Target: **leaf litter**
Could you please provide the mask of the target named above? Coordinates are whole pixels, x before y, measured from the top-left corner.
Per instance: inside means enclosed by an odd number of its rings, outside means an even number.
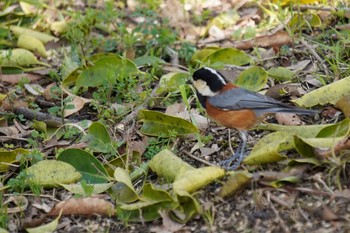
[[[266,4],[245,2],[235,4],[230,1],[185,2],[170,0],[161,5],[131,1],[114,5],[97,3],[94,10],[105,9],[106,18],[101,21],[88,11],[81,15],[81,22],[61,9],[67,5],[53,4],[49,7],[21,2],[19,6],[7,5],[0,14],[9,26],[0,25],[1,32],[14,33],[9,37],[0,37],[1,53],[1,108],[7,116],[1,120],[3,146],[0,159],[3,178],[1,200],[18,192],[28,197],[23,203],[10,199],[1,202],[10,212],[15,208],[28,219],[24,220],[11,213],[9,222],[0,226],[12,232],[35,227],[32,232],[42,230],[46,232],[107,231],[198,232],[293,231],[300,232],[348,230],[350,198],[347,177],[349,166],[349,121],[343,118],[348,116],[348,78],[345,62],[349,57],[345,47],[349,6],[318,7],[314,1],[306,1],[299,5],[293,1]],[[203,113],[186,84],[192,70],[203,64],[221,70],[231,79],[234,75],[236,84],[255,91],[265,93],[283,101],[290,100],[300,106],[322,109],[321,119],[278,114],[251,131],[248,143],[251,150],[238,171],[226,172],[216,165],[230,154],[228,132],[202,117]],[[152,18],[152,12],[137,12],[138,6],[161,12],[161,18]],[[44,16],[42,21],[27,23],[31,14]],[[54,165],[56,161],[68,165],[73,175]],[[128,13],[116,18],[111,9],[122,9]],[[175,37],[167,26],[165,18],[170,18],[169,23],[178,33]],[[83,3],[72,3],[70,7],[78,13]],[[39,206],[52,206],[48,214],[42,213]],[[126,37],[121,38],[114,34],[111,28]],[[14,23],[11,18],[21,19],[22,24]],[[239,143],[233,135],[233,148]],[[79,48],[73,46],[78,43],[82,52],[79,59]],[[191,41],[193,50],[183,40]],[[25,177],[26,169],[33,175]],[[34,177],[36,182],[24,182]],[[327,30],[334,25],[337,31]],[[51,220],[48,215],[60,216]],[[88,44],[80,40],[87,37]],[[101,191],[103,199],[96,196]],[[49,34],[49,27],[56,36]]]

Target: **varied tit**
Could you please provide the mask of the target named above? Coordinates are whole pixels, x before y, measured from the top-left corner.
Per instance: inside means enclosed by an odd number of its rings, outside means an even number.
[[[193,78],[192,85],[196,90],[198,98],[201,104],[206,110],[207,114],[217,123],[222,126],[232,129],[236,129],[240,132],[241,142],[238,147],[235,154],[230,158],[220,163],[229,170],[234,170],[239,166],[243,158],[248,135],[247,130],[255,126],[258,122],[262,120],[266,114],[282,112],[309,115],[313,115],[318,112],[313,110],[302,109],[285,104],[270,97],[241,88],[227,81],[223,75],[214,69],[206,67],[204,67],[197,70],[193,73]],[[235,164],[231,165],[234,160],[238,160]]]

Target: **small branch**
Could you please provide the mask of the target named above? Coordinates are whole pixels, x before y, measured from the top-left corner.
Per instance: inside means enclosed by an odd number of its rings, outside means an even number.
[[[339,8],[323,6],[311,5],[297,5],[299,6],[295,6],[294,5],[293,10],[300,10],[304,11],[307,10],[311,10],[328,11],[340,11],[338,10],[350,11],[350,8]]]
[[[330,71],[329,73],[328,68],[324,62],[324,58],[323,60],[316,52],[313,47],[306,42],[302,37],[300,41],[304,46],[305,46],[316,59],[317,60],[319,61],[323,68],[325,73],[326,73],[327,76],[330,76]]]
[[[198,161],[206,165],[211,166],[217,166],[215,165],[210,163],[197,157],[186,151],[183,151],[185,154],[193,159]]]
[[[158,89],[158,85],[156,86],[155,86],[152,92],[149,96],[145,98],[143,102],[138,106],[121,121],[119,122],[121,123],[117,124],[122,126],[122,128],[125,128],[126,125],[130,124],[130,122],[132,122],[138,114],[139,111],[143,109],[146,109],[150,101],[151,100],[156,97],[156,90]]]
[[[268,191],[266,194],[267,200],[268,198],[270,208],[272,209],[276,216],[276,218],[280,224],[281,227],[285,233],[290,233],[290,230],[289,229],[282,218],[280,217],[279,213],[274,206],[270,199],[271,195],[270,191],[269,193]]]
[[[61,118],[56,117],[49,114],[40,112],[24,107],[17,107],[15,108],[14,109],[14,113],[17,115],[23,115],[26,119],[30,120],[34,120],[43,121],[49,126],[57,127],[58,126],[62,125],[62,121]]]

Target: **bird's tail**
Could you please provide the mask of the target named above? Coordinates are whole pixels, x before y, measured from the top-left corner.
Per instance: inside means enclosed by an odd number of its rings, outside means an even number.
[[[318,110],[304,109],[300,109],[302,108],[288,106],[288,108],[276,108],[276,111],[274,112],[291,113],[306,115],[315,115],[319,113],[319,111]]]

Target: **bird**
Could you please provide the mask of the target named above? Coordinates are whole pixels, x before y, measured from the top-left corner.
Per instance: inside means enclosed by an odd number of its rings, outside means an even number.
[[[230,129],[235,129],[239,132],[241,140],[235,153],[228,159],[221,162],[220,165],[224,167],[228,170],[234,170],[239,167],[245,155],[245,149],[248,137],[248,130],[252,128],[260,122],[268,113],[277,113],[281,112],[286,113],[292,113],[306,115],[315,115],[318,111],[315,110],[303,109],[285,104],[270,97],[242,88],[237,86],[230,82],[218,71],[212,68],[207,67],[203,67],[198,69],[193,73],[192,78],[194,78],[188,82],[194,87],[198,99],[202,106],[206,111],[208,116],[212,119],[219,125],[223,126]],[[236,160],[234,164],[231,163]]]

